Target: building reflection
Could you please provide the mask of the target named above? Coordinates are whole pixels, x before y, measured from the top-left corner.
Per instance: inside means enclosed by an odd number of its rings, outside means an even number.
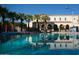
[[[69,34],[60,34],[60,37],[59,35],[60,40],[69,40],[70,38]]]
[[[70,34],[56,34],[56,33],[55,34],[51,34],[52,33],[44,34],[42,33],[41,35],[35,37],[40,37],[41,39],[37,38],[39,40],[35,42],[33,42],[33,44],[35,43],[35,47],[38,48],[38,49],[41,48],[42,49],[43,47],[48,47],[48,49],[73,49],[73,48],[78,48],[79,47],[79,41],[77,40],[79,38],[79,36],[77,35],[74,36],[74,38],[72,36],[70,36]],[[77,36],[75,37],[75,36]],[[32,38],[33,38],[33,37]],[[75,39],[74,39],[75,38]],[[33,40],[33,39],[32,40]]]
[[[79,39],[79,33],[77,36],[76,34],[76,39]]]
[[[43,33],[39,34],[27,35],[10,35],[12,36],[9,35],[5,37],[5,35],[1,36],[0,35],[0,39],[4,39],[4,41],[7,41],[3,43],[5,44],[2,44],[2,49],[3,47],[5,51],[5,47],[8,51],[10,49],[8,48],[13,49],[21,48],[30,49],[45,49],[43,50],[47,49],[51,49],[49,50],[56,49],[79,49],[79,35],[77,34],[68,34],[70,33],[66,34],[67,33],[63,34],[61,34],[53,33],[55,34],[51,33]],[[3,42],[2,40],[1,42]]]

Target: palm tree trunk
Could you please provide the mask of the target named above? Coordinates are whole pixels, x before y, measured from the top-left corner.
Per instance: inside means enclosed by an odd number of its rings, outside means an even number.
[[[7,32],[7,23],[5,26],[5,32]]]
[[[5,28],[4,21],[5,18],[3,14],[2,16],[2,20],[3,24],[3,32],[5,32]]]
[[[12,32],[14,32],[14,26],[15,28],[14,24],[14,20],[15,20],[13,17],[12,21],[12,25],[13,23],[12,28]]]
[[[0,34],[2,31],[2,27],[0,22]]]
[[[21,19],[21,33],[22,31],[22,27],[23,19]]]
[[[44,23],[45,28],[45,32],[47,32],[47,24],[46,19]]]
[[[37,28],[39,31],[39,23],[37,18],[37,22],[38,28]]]
[[[29,20],[28,22],[28,29],[29,27]]]

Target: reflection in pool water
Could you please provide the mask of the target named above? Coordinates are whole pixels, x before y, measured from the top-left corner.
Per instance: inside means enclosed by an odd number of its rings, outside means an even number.
[[[41,33],[39,34],[30,34],[26,35],[28,34],[16,35],[0,35],[0,54],[41,54],[41,52],[45,53],[46,54],[50,54],[48,53],[52,54],[57,53],[57,52],[52,53],[53,51],[54,49],[54,51],[58,50],[61,51],[62,50],[63,52],[64,49],[68,50],[69,49],[70,50],[75,49],[73,50],[78,49],[79,49],[79,34],[67,34],[69,33],[64,34],[52,33]],[[50,51],[52,52],[46,53],[44,52],[46,51]]]

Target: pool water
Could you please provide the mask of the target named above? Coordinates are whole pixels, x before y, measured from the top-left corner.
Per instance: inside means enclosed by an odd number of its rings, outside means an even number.
[[[79,54],[79,34],[75,34],[67,33],[64,34],[60,33],[39,33],[35,34],[22,34],[18,35],[20,34],[17,35],[13,34],[15,35],[9,34],[5,35],[7,34],[1,35],[0,36],[0,54],[2,55],[6,55],[4,54],[9,55],[74,55]]]

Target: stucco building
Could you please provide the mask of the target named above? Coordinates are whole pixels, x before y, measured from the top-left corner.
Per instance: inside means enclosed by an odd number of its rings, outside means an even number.
[[[39,24],[40,29],[39,27],[40,31],[41,30],[45,27],[43,26],[48,26],[46,27],[47,29],[49,25],[50,27],[51,25],[53,29],[55,23],[58,27],[60,30],[60,26],[63,26],[65,29],[67,25],[68,26],[70,30],[70,27],[76,26],[77,28],[79,25],[79,15],[49,15],[50,19],[51,20],[47,22],[47,25],[44,24],[44,22],[39,22],[40,26]],[[31,27],[38,28],[38,25],[36,21],[32,21],[30,24]]]

